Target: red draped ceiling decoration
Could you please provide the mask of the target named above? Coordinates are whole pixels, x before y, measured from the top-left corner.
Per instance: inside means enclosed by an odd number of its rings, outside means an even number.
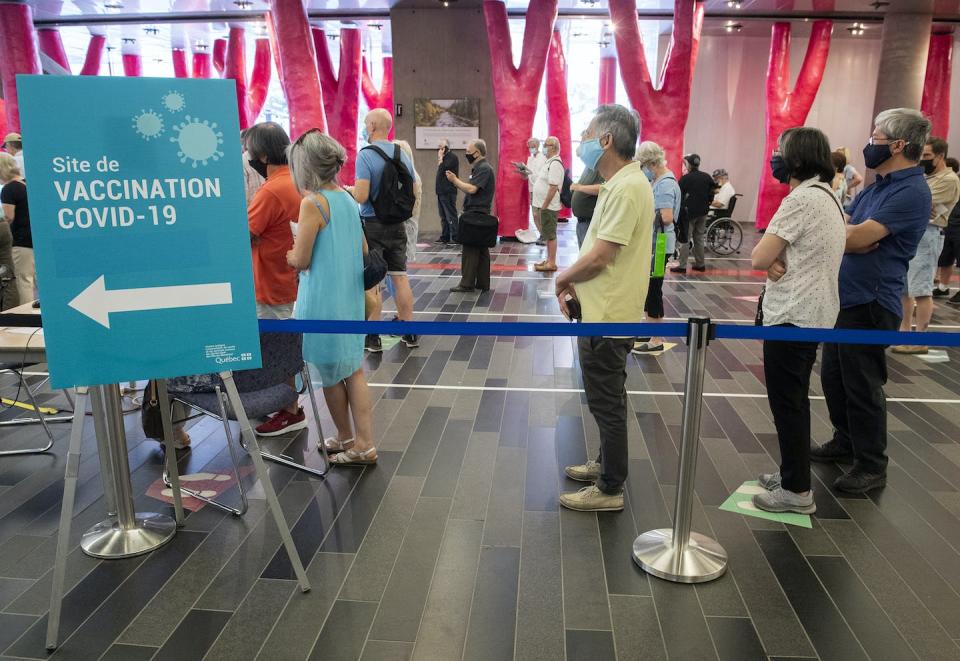
[[[190,74],[187,61],[187,55],[185,49],[181,48],[172,48],[172,61],[175,78],[189,78]]]
[[[602,56],[600,60],[598,105],[602,105],[615,103],[616,93],[617,61],[615,57],[606,56]]]
[[[214,41],[212,62],[214,70],[215,70],[218,76],[224,76],[224,72],[226,67],[226,63],[228,46],[228,39],[219,38]],[[231,36],[233,29],[236,28],[231,28]]]
[[[37,30],[37,34],[40,51],[68,72],[72,72],[58,28],[45,28]]]
[[[251,125],[257,120],[265,104],[271,76],[271,50],[269,38],[256,38],[255,45],[254,62],[247,88],[247,100]]]
[[[548,120],[548,130],[551,135],[557,137],[560,147],[560,158],[565,168],[570,168],[572,163],[571,119],[567,91],[567,67],[560,32],[554,29],[550,46],[546,68],[546,89]],[[569,208],[561,207],[560,217],[569,218],[571,214]]]
[[[278,71],[288,104],[290,119],[290,136],[294,140],[307,130],[317,127],[325,132],[327,127],[323,104],[323,97],[317,69],[316,56],[307,15],[301,0],[270,0],[270,15],[279,65]]]
[[[944,32],[931,34],[925,80],[921,105],[922,112],[930,118],[933,124],[932,135],[946,139],[949,133],[950,119],[950,103],[952,60],[954,41],[953,33]]]
[[[513,170],[512,162],[525,162],[528,155],[526,143],[532,132],[539,94],[557,15],[557,0],[531,0],[527,9],[520,66],[516,67],[513,63],[511,38],[505,4],[499,0],[485,0],[483,7],[490,52],[495,105],[498,118],[499,149],[497,183],[495,196],[496,212],[500,220],[499,232],[501,236],[514,236],[517,230],[528,228],[528,188],[525,181]]]
[[[122,63],[125,77],[142,77],[142,59],[139,54],[131,53],[124,53],[122,56]]]
[[[193,52],[192,78],[212,78],[212,59],[210,54],[206,52]]]
[[[92,35],[87,50],[84,63],[81,70],[80,75],[85,75],[94,76],[98,75],[101,67],[103,53],[106,43],[106,38],[102,35]]]
[[[679,175],[683,152],[684,133],[689,111],[691,88],[703,19],[703,4],[694,0],[674,0],[674,20],[671,40],[665,59],[665,63],[656,86],[651,78],[637,21],[635,0],[609,0],[610,15],[614,26],[614,37],[621,75],[630,103],[639,113],[641,120],[641,139],[654,141],[665,150],[669,167]]]
[[[764,155],[764,165],[761,170],[756,217],[757,229],[766,229],[772,217],[789,190],[789,186],[780,183],[772,177],[770,169],[766,164],[777,146],[780,135],[788,128],[804,125],[821,83],[828,58],[832,26],[832,21],[816,21],[813,25],[805,56],[793,90],[789,92],[790,76],[790,34],[791,28],[789,23],[775,23],[772,29],[771,50],[766,79],[766,114],[765,118],[766,140]]]
[[[345,28],[340,31],[340,47],[339,70],[335,73],[327,42],[327,36],[323,29],[313,28],[312,33],[315,47],[319,77],[322,89],[324,107],[330,134],[343,146],[347,153],[347,161],[339,174],[341,183],[351,185],[355,182],[355,170],[359,103],[362,64],[361,37],[360,31],[355,28]]]
[[[380,108],[385,109],[390,113],[391,118],[394,114],[393,61],[392,56],[384,56],[382,60],[383,74],[380,89],[375,86],[369,73],[366,58],[362,58],[362,77],[361,82],[362,90],[367,107],[371,110]],[[394,129],[391,128],[388,139],[394,140]]]
[[[41,69],[36,34],[33,28],[32,8],[28,5],[17,3],[0,3],[0,72],[6,115],[6,130],[19,132],[20,128],[18,100],[15,79],[16,74],[41,74]]]

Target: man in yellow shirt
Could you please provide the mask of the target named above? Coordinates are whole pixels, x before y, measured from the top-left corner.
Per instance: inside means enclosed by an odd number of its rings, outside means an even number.
[[[638,140],[639,122],[635,113],[619,105],[606,105],[599,108],[589,127],[584,133],[579,154],[586,167],[598,171],[605,182],[601,187],[592,220],[576,263],[557,277],[556,291],[561,311],[570,317],[569,300],[578,301],[584,322],[636,323],[643,318],[650,273],[654,211],[652,189],[639,164],[633,161]],[[577,492],[562,494],[560,504],[567,508],[582,511],[618,511],[624,508],[623,487],[628,472],[627,435],[626,362],[635,338],[583,337],[578,340],[579,357],[588,404],[600,430],[600,454],[598,460],[564,468],[567,476],[575,480],[593,483]]]

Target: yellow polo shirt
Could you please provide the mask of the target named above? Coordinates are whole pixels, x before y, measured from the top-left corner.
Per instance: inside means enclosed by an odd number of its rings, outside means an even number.
[[[652,237],[655,211],[651,186],[638,163],[634,162],[627,165],[601,186],[593,217],[580,253],[587,254],[598,239],[621,245],[613,262],[592,280],[575,284],[584,322],[642,322],[651,269]]]

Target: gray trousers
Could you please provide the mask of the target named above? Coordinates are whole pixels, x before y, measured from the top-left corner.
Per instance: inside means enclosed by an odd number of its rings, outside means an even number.
[[[704,248],[705,242],[706,226],[710,216],[707,215],[689,220],[689,236],[692,241],[695,266],[700,267],[705,266]],[[686,269],[690,252],[690,242],[683,244],[680,250],[679,261],[679,266]]]
[[[598,461],[601,466],[601,473],[596,485],[600,491],[609,494],[617,494],[621,492],[628,473],[627,398],[625,387],[626,375],[626,362],[634,342],[634,338],[580,337],[578,341],[579,357],[588,406],[598,425],[600,434],[600,450]]]

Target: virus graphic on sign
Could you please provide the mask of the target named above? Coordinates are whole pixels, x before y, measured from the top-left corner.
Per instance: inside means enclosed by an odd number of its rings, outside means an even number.
[[[143,139],[148,141],[159,137],[164,131],[164,123],[161,116],[152,110],[143,110],[132,119],[133,127],[136,131]]]
[[[181,163],[191,161],[194,168],[199,164],[206,165],[210,159],[216,161],[225,154],[219,149],[223,142],[223,133],[217,130],[217,124],[204,120],[197,119],[187,115],[184,122],[174,126],[173,130],[178,134],[174,137],[170,137],[170,141],[178,144],[178,153]]]
[[[185,109],[186,103],[184,96],[180,93],[175,91],[171,91],[164,95],[162,101],[165,108],[170,112],[179,112]]]

